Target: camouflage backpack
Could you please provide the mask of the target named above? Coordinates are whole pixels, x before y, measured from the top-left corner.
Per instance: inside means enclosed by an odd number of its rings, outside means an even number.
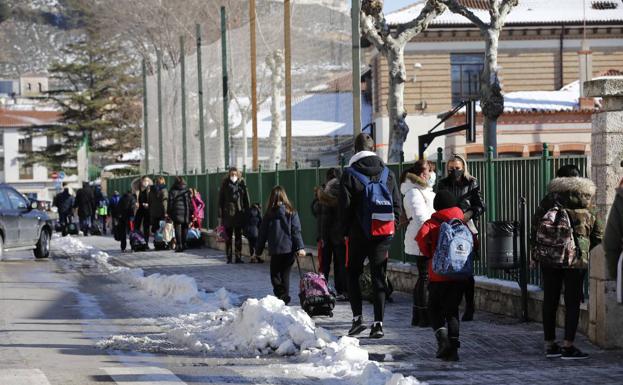
[[[533,250],[533,259],[540,262],[544,266],[553,266],[557,267],[570,266],[575,259],[577,249],[574,234],[574,228],[569,215],[561,205],[557,204],[550,208],[546,213],[539,221],[536,236],[536,243]]]

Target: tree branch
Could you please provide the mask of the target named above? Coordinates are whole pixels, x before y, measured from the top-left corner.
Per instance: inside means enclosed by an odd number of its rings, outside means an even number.
[[[361,21],[360,25],[363,36],[374,45],[379,52],[383,52],[386,42],[380,34],[376,27],[376,20],[373,16],[365,14],[362,10],[361,15]]]
[[[444,12],[446,8],[442,1],[436,0],[428,0],[425,6],[420,13],[417,18],[409,22],[401,24],[397,26],[397,35],[396,39],[402,44],[405,44],[422,31],[427,28],[428,24]]]
[[[482,31],[488,31],[489,25],[476,16],[474,13],[465,6],[459,3],[458,0],[438,0],[447,6],[452,12],[462,15],[473,23]]]

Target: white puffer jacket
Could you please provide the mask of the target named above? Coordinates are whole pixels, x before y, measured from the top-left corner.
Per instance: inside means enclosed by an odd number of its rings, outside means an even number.
[[[404,196],[403,201],[403,206],[407,217],[410,221],[407,227],[405,234],[404,245],[406,254],[415,255],[421,255],[418,244],[415,240],[417,234],[424,223],[429,219],[435,211],[433,205],[435,194],[424,179],[414,174],[407,173],[405,182],[401,184],[401,192]]]

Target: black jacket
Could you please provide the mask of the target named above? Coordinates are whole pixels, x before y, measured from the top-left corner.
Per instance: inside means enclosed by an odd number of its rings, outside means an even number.
[[[122,221],[127,221],[134,217],[135,212],[135,208],[137,201],[135,194],[127,192],[121,198],[115,211],[116,218]]]
[[[149,214],[152,221],[159,221],[163,219],[167,213],[168,204],[168,200],[169,194],[166,185],[154,185],[150,187],[147,201],[149,210]]]
[[[341,179],[338,201],[338,213],[342,235],[350,237],[350,243],[363,242],[369,241],[365,234],[357,216],[363,198],[364,186],[353,176],[349,172],[344,172]],[[357,171],[373,179],[378,179],[385,166],[384,162],[377,156],[372,153],[366,152],[361,152],[354,155],[351,161],[351,166]],[[391,170],[387,181],[387,185],[392,197],[393,209],[397,229],[401,210],[402,210],[402,198],[396,182],[396,178]]]
[[[242,227],[244,224],[245,214],[250,205],[250,202],[246,185],[243,179],[241,179],[234,183],[228,178],[222,183],[219,195],[219,213],[222,219],[224,227]]]
[[[76,196],[74,203],[74,208],[78,209],[78,216],[81,218],[85,218],[93,216],[97,206],[96,207],[95,197],[92,187],[86,186],[77,191]]]
[[[340,224],[338,218],[338,201],[340,186],[340,182],[338,178],[333,178],[322,188],[317,191],[317,198],[321,206],[320,219],[321,237],[324,242],[329,242],[336,245],[342,244],[344,240],[341,231]]]
[[[172,221],[176,223],[186,224],[190,223],[192,211],[190,190],[188,189],[186,184],[177,185],[177,184],[172,187],[169,193],[168,210],[168,214]]]
[[[55,196],[54,200],[53,205],[57,207],[59,214],[65,215],[69,215],[74,205],[74,199],[67,189],[62,191],[62,192]]]
[[[261,225],[258,240],[256,245],[257,251],[257,255],[261,255],[265,247],[266,242],[268,241],[268,248],[270,256],[293,253],[304,248],[304,243],[302,238],[300,218],[296,212],[289,214],[285,211],[285,206],[281,206],[271,210],[264,218]]]
[[[262,222],[262,217],[261,208],[255,205],[247,209],[247,212],[244,230],[244,235],[248,238],[253,238],[257,239]]]
[[[470,210],[473,212],[472,220],[476,221],[485,211],[485,205],[482,199],[479,183],[477,179],[473,177],[464,177],[457,181],[449,177],[441,179],[438,183],[436,192],[444,190],[450,191],[455,196],[459,203],[458,205],[464,213]]]

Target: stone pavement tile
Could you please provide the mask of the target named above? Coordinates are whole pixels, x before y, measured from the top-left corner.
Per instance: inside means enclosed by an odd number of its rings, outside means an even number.
[[[435,359],[436,341],[430,328],[414,328],[410,326],[412,300],[410,295],[403,293],[393,293],[394,303],[387,303],[384,324],[386,336],[380,340],[369,339],[365,330],[361,335],[360,342],[369,352],[371,359],[384,362],[391,370],[416,377],[431,384],[502,384],[506,385],[533,384],[623,384],[623,351],[605,351],[591,344],[585,336],[579,335],[576,342],[579,347],[592,355],[588,360],[578,361],[549,360],[544,358],[541,325],[536,323],[524,323],[508,317],[481,312],[477,312],[475,322],[461,323],[461,361],[457,363],[448,363]],[[184,274],[194,277],[201,288],[210,291],[223,287],[244,297],[261,297],[272,293],[268,264],[235,264],[227,265],[222,252],[209,249],[190,250],[185,253],[174,253],[170,251],[153,251],[142,253],[120,253],[116,242],[104,237],[88,237],[84,241],[110,254],[120,262],[129,266],[143,268],[146,274],[157,272],[168,274]],[[328,329],[337,336],[345,335],[350,326],[352,314],[348,303],[341,302],[336,305],[333,318],[316,318],[316,324]],[[292,273],[290,290],[294,305],[298,305],[298,273],[295,265]],[[364,305],[364,318],[368,323],[373,319],[371,303]],[[391,354],[394,360],[386,361],[386,354]]]

